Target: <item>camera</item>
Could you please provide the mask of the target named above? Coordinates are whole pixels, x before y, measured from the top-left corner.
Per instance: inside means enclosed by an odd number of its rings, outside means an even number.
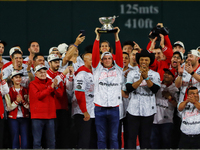
[[[154,39],[156,37],[157,37],[157,41],[160,41],[161,40],[161,36],[160,38],[159,34],[166,35],[170,34],[169,33],[169,29],[165,27],[160,28],[162,27],[159,25],[158,25],[152,29],[151,30],[152,34],[151,32],[151,35],[148,36],[149,38]]]

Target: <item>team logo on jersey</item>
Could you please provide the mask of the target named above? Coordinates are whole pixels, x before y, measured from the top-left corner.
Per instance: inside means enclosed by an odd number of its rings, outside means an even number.
[[[120,84],[116,83],[107,83],[99,82],[99,85],[106,86],[118,86]]]
[[[137,76],[134,76],[134,79],[139,79],[141,77]]]
[[[76,87],[77,89],[81,89],[83,87],[81,85],[77,85]]]
[[[95,96],[91,94],[87,95],[92,98]]]
[[[99,78],[99,80],[100,80],[110,77],[117,77],[117,73],[114,69],[114,71],[109,71],[108,73],[106,72],[102,72]]]

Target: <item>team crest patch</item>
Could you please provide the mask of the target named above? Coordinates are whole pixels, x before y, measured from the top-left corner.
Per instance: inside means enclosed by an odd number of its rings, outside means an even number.
[[[78,86],[75,88],[80,89],[83,87],[81,85],[76,85]]]

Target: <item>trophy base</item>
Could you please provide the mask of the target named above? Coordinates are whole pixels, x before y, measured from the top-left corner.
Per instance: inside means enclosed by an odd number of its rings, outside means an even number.
[[[98,33],[104,34],[109,33],[116,33],[118,29],[105,30],[100,29],[99,31],[98,29]]]

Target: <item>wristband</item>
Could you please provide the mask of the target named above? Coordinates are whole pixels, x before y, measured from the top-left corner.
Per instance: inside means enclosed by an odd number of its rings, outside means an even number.
[[[77,49],[78,46],[74,44],[72,45],[75,46]]]
[[[146,80],[149,80],[149,77],[146,78],[144,80],[148,81]]]
[[[31,73],[31,70],[30,70],[28,71],[27,72],[27,73]]]
[[[193,72],[189,74],[194,75],[195,72],[193,71]]]
[[[57,90],[58,88],[59,87],[54,88]]]

